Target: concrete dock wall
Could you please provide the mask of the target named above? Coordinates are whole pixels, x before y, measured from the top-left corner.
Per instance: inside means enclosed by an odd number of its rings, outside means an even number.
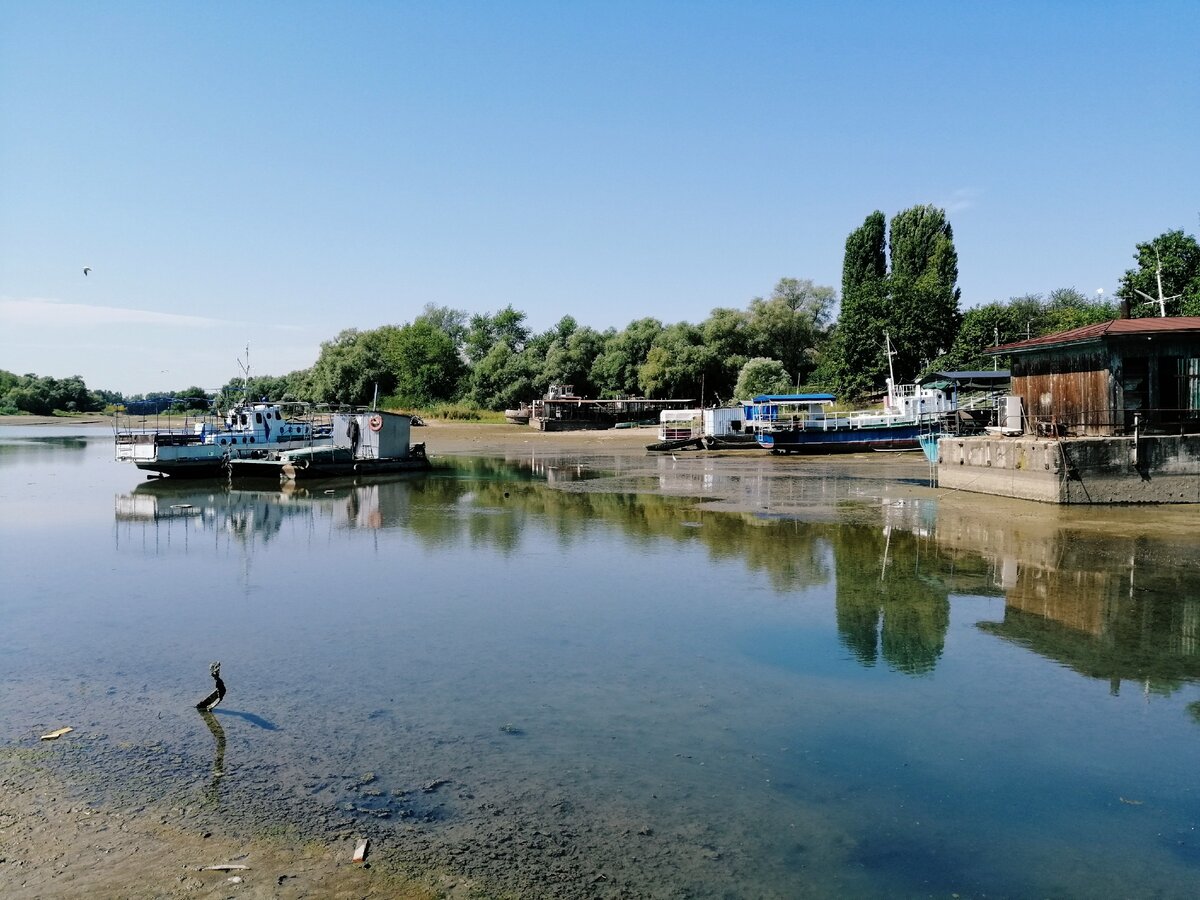
[[[1200,435],[1176,435],[1170,436],[1061,438],[947,437],[939,441],[938,487],[1062,504],[1123,503],[1200,503]]]

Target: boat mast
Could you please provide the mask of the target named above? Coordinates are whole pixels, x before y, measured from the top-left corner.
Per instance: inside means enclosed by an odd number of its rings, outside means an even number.
[[[889,381],[894,382],[893,358],[896,354],[897,351],[893,350],[890,343],[890,333],[885,330],[885,346],[888,359],[889,373]]]
[[[241,359],[237,360],[239,367],[242,369],[244,382],[243,387],[243,401],[248,403],[251,400],[250,395],[250,346],[248,342],[245,349],[245,363]]]

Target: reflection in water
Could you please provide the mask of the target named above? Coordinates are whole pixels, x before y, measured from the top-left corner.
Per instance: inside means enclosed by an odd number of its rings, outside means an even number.
[[[1005,596],[1005,621],[979,627],[1088,675],[1112,681],[1114,692],[1125,679],[1152,691],[1169,691],[1200,676],[1200,601],[1191,567],[1147,562],[1163,551],[1136,539],[1092,538],[1072,531],[1038,528],[939,507],[935,501],[838,502],[835,522],[809,522],[751,514],[716,514],[699,510],[687,498],[551,488],[547,480],[570,484],[588,479],[588,471],[536,460],[457,459],[430,476],[288,486],[280,490],[241,490],[222,485],[153,480],[116,499],[116,521],[152,527],[156,549],[187,547],[188,532],[222,533],[242,544],[270,543],[288,522],[313,536],[339,530],[403,529],[430,546],[485,545],[503,554],[517,554],[525,525],[533,518],[550,522],[563,549],[585,539],[589,528],[606,521],[635,536],[703,546],[712,559],[739,559],[751,572],[763,574],[775,591],[788,595],[829,584],[834,585],[838,635],[853,657],[868,668],[881,662],[906,675],[932,673],[944,651],[952,595]]]
[[[59,451],[60,455],[55,462],[69,462],[73,464],[83,463],[83,455],[77,451],[86,450],[88,443],[85,438],[78,436],[56,435],[25,435],[13,437],[10,433],[0,434],[0,466],[21,465],[45,458],[48,451]]]
[[[881,611],[898,595],[904,598],[909,625],[906,641],[932,652],[937,620],[945,623],[952,586],[945,583],[945,573],[952,572],[960,583],[964,575],[963,564],[973,558],[984,563],[989,584],[977,593],[992,593],[999,588],[1005,599],[1004,621],[979,623],[980,629],[1038,653],[1087,677],[1108,681],[1113,694],[1119,693],[1121,681],[1137,683],[1139,690],[1166,695],[1200,679],[1200,580],[1192,564],[1194,548],[1146,538],[1099,535],[1071,529],[1049,529],[1035,519],[1031,524],[990,519],[960,510],[937,509],[932,502],[884,505],[885,533],[891,535],[891,571],[902,575],[880,579]],[[868,658],[872,650],[870,615],[864,614],[855,632]],[[880,540],[867,533],[848,538],[853,529],[842,529],[847,538],[879,553]],[[844,572],[858,597],[871,593],[852,565]],[[843,568],[839,566],[839,620],[842,618]],[[931,566],[934,553],[944,558]],[[936,512],[935,519],[919,512]]]
[[[925,574],[921,565],[921,539],[912,533],[888,527],[848,525],[834,531],[833,542],[836,565],[836,607],[838,627],[842,641],[860,662],[871,667],[880,657],[897,671],[912,675],[932,672],[943,650],[949,619],[949,591],[935,571]]]
[[[204,721],[214,739],[214,751],[212,773],[209,785],[206,791],[206,800],[214,805],[219,798],[219,790],[220,780],[224,775],[226,744],[226,738],[224,730],[214,715],[209,710],[198,710],[199,714]]]
[[[980,623],[981,629],[1028,648],[1090,678],[1108,680],[1112,694],[1118,694],[1122,680],[1132,682],[1148,693],[1171,694],[1186,682],[1200,679],[1200,601],[1190,569],[1178,565],[1156,565],[1136,539],[1117,539],[1119,553],[1127,554],[1125,565],[1111,565],[1114,540],[1106,539],[1102,545],[1087,535],[1059,534],[1051,541],[1042,564],[1014,563],[1015,575],[1007,592],[1004,621]]]
[[[327,835],[368,829],[416,854],[414,864],[471,876],[494,895],[588,897],[604,892],[707,897],[1045,895],[1188,896],[1200,851],[1193,831],[1194,675],[1195,548],[1144,537],[1081,534],[1042,514],[1012,519],[926,490],[879,491],[806,463],[789,482],[765,478],[766,465],[657,459],[615,475],[532,456],[529,461],[463,460],[423,477],[237,492],[218,485],[152,483],[124,493],[79,486],[76,518],[48,520],[81,563],[69,571],[13,516],[0,535],[30,562],[5,571],[1,660],[0,724],[55,720],[105,723],[78,769],[147,781],[146,794],[167,798],[207,788],[217,814],[250,829],[281,822]],[[180,703],[194,688],[187,674],[214,657],[238,662],[240,706],[208,718],[211,748]],[[639,496],[639,485],[691,492],[678,478],[762,503],[696,502],[686,496]],[[1153,685],[1145,703],[1131,689],[1114,696],[1077,674]],[[226,731],[232,770],[223,778]],[[44,502],[30,486],[27,507]]]

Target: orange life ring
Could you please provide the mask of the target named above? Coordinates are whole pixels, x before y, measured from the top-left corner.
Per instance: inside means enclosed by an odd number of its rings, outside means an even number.
[[[383,422],[382,417],[377,414],[373,414],[368,420],[368,425],[371,431],[377,432],[381,430]]]

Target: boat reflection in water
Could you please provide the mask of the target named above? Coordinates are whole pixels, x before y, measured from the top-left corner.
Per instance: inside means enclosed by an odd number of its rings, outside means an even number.
[[[286,526],[313,529],[321,522],[332,528],[356,529],[384,527],[386,508],[391,518],[398,518],[408,505],[408,488],[405,481],[381,482],[365,485],[347,484],[334,488],[316,488],[287,484],[273,490],[235,488],[221,482],[202,485],[195,481],[172,482],[166,479],[141,483],[132,492],[116,496],[115,519],[131,527],[124,533],[131,538],[134,525],[149,526],[162,546],[171,546],[176,538],[184,547],[189,533],[223,534],[247,544],[268,543]]]

